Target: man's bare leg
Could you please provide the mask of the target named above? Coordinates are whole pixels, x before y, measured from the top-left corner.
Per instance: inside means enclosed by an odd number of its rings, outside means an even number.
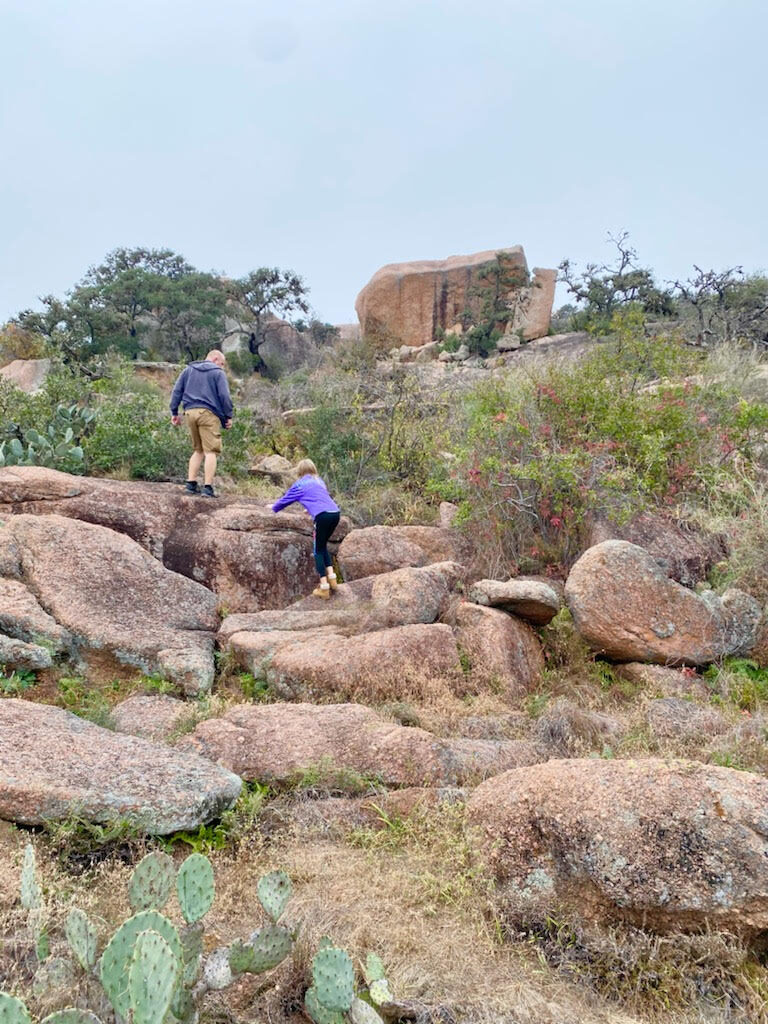
[[[205,454],[204,469],[204,481],[206,486],[212,486],[216,472],[217,464],[217,454],[213,452],[209,452]]]
[[[195,451],[189,461],[187,481],[192,481],[196,480],[203,461],[203,453]]]

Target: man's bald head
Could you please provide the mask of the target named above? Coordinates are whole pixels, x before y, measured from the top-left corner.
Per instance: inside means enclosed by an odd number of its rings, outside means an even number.
[[[206,361],[210,361],[222,368],[226,365],[226,359],[223,353],[219,350],[211,350],[206,357]]]

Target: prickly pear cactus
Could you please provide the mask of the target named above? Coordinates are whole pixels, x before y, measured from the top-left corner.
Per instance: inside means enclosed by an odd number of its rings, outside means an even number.
[[[274,922],[278,921],[283,912],[292,892],[291,880],[286,873],[278,870],[265,875],[260,878],[257,887],[258,897],[266,913],[271,917]]]
[[[317,1024],[344,1024],[344,1015],[340,1012],[327,1009],[318,1001],[316,989],[313,985],[307,990],[304,1001],[305,1009],[310,1018]]]
[[[99,965],[101,983],[112,1005],[119,1016],[127,1020],[131,1009],[128,987],[128,976],[136,942],[140,934],[145,931],[156,931],[166,942],[180,965],[183,960],[183,949],[176,929],[167,918],[155,911],[143,911],[125,921],[113,936],[103,952]]]
[[[278,965],[291,953],[293,946],[293,935],[284,927],[273,923],[252,933],[247,944],[238,943],[230,948],[230,965],[234,973],[261,973]]]
[[[168,943],[155,931],[145,931],[140,934],[136,941],[129,971],[128,986],[132,1024],[161,1024],[170,1008],[179,980],[181,964]]]
[[[75,1008],[65,1008],[51,1014],[42,1020],[41,1024],[101,1024],[99,1018],[94,1014],[88,1011]]]
[[[136,912],[151,909],[162,910],[172,891],[175,875],[173,862],[169,855],[160,851],[155,851],[146,855],[137,865],[132,875],[129,896],[131,908]]]
[[[350,956],[343,950],[336,947],[328,947],[318,951],[313,959],[312,968],[314,987],[320,1004],[327,1009],[343,1012],[349,1010],[355,996],[354,987],[354,968]]]
[[[374,1008],[369,1004],[358,998],[355,997],[349,1011],[349,1018],[352,1024],[383,1024],[382,1018]]]
[[[182,864],[177,875],[177,893],[183,916],[188,923],[193,923],[201,919],[210,908],[214,900],[215,892],[213,869],[207,857],[198,853],[192,853]]]
[[[31,1019],[28,1010],[22,1001],[6,993],[0,992],[0,1024],[31,1024]]]
[[[23,908],[30,911],[38,910],[41,905],[42,894],[36,878],[36,859],[34,849],[29,842],[25,849],[22,868],[20,897]]]
[[[78,908],[74,908],[68,915],[65,928],[66,937],[73,954],[82,968],[87,971],[95,964],[97,951],[97,934],[95,929],[84,912]],[[59,1024],[66,1024],[66,1022],[59,1022]]]

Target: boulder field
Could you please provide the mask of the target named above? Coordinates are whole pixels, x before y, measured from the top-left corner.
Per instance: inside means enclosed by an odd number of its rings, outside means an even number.
[[[164,834],[214,821],[237,800],[244,779],[285,788],[313,779],[375,791],[394,815],[446,799],[466,801],[470,843],[497,886],[501,912],[510,922],[556,911],[664,931],[724,928],[751,939],[768,928],[768,780],[758,775],[691,761],[578,757],[603,745],[619,749],[628,724],[560,698],[532,723],[525,700],[545,675],[540,630],[567,605],[576,629],[598,655],[617,663],[617,672],[648,692],[637,720],[658,749],[675,742],[687,749],[737,736],[727,712],[686,699],[708,696],[704,681],[688,668],[751,652],[758,644],[762,609],[747,593],[684,587],[703,572],[710,556],[688,548],[689,561],[673,559],[674,544],[646,548],[622,539],[605,539],[582,554],[563,585],[543,578],[480,579],[472,572],[473,548],[446,508],[440,526],[341,528],[336,554],[344,580],[329,602],[305,596],[314,584],[310,521],[301,511],[273,515],[264,502],[229,497],[216,502],[186,497],[177,486],[84,479],[37,468],[0,469],[0,665],[51,674],[66,669],[93,681],[151,672],[174,682],[187,699],[135,694],[112,710],[113,732],[54,707],[9,697],[0,700],[0,818],[30,825],[75,814],[99,823],[122,817],[148,833]],[[268,684],[273,703],[223,703],[219,716],[200,721],[207,705],[189,702],[212,688],[216,647],[230,663]],[[394,703],[423,699],[454,708],[479,697],[478,714],[457,724],[441,712],[425,727],[405,724]],[[327,810],[305,813],[342,819],[351,808],[326,802]],[[507,709],[490,717],[482,704],[502,698]],[[757,716],[739,727],[764,728]]]

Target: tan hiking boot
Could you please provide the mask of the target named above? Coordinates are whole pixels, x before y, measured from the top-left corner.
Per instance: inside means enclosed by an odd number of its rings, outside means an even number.
[[[338,580],[336,575],[328,573],[327,578],[330,589],[335,591],[338,587]]]
[[[329,600],[330,598],[330,587],[325,587],[319,586],[312,591],[312,596],[322,598],[320,599]]]

